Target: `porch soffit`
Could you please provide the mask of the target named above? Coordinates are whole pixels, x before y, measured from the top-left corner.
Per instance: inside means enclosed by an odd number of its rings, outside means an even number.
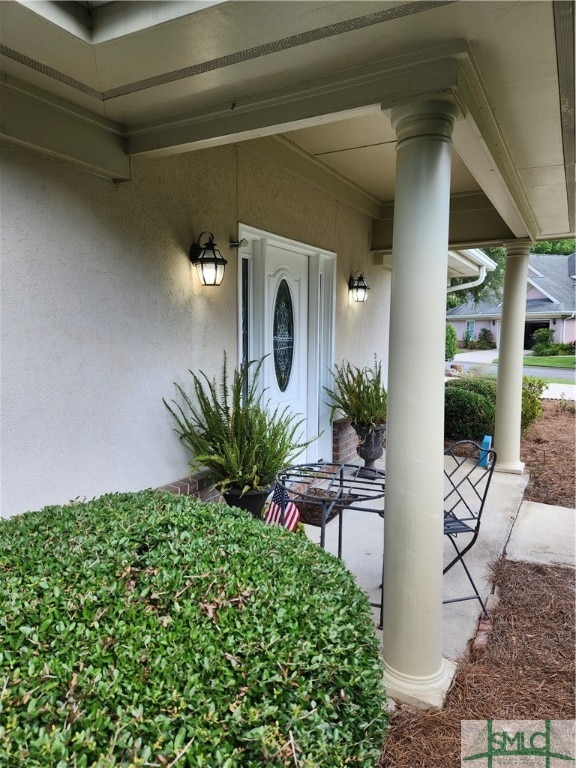
[[[469,64],[466,82],[468,99],[475,97],[478,112],[485,110],[486,96],[473,90],[479,81],[472,76],[475,70],[467,43],[459,42],[424,54],[406,55],[393,60],[309,82],[296,88],[289,88],[241,100],[231,109],[229,104],[224,104],[167,122],[156,122],[124,129],[122,140],[126,143],[128,155],[160,156],[285,133],[293,129],[297,138],[307,129],[321,127],[346,118],[361,124],[369,111],[381,124],[388,161],[380,170],[385,186],[376,178],[371,189],[350,182],[350,162],[346,163],[341,152],[336,154],[324,164],[340,182],[336,187],[348,183],[366,197],[359,205],[374,218],[379,218],[390,205],[386,203],[378,216],[374,206],[375,192],[393,195],[395,160],[392,144],[387,143],[391,130],[384,110],[432,95],[453,95],[465,116],[457,123],[471,123],[467,130],[460,128],[460,135],[467,137],[456,149],[453,189],[460,191],[467,189],[479,190],[479,185],[467,168],[471,164],[468,154],[478,167],[487,166],[483,186],[488,198],[502,208],[501,218],[507,219],[508,228],[495,234],[520,237],[528,234],[524,219],[534,219],[517,180],[512,173],[505,174],[512,188],[506,187],[504,174],[494,172],[497,166],[485,143],[481,141],[482,132],[473,119],[473,115],[459,89],[464,65]],[[72,108],[63,100],[51,99],[5,77],[5,89],[25,93],[44,109],[48,100],[53,111],[85,118],[81,110]],[[491,137],[501,160],[509,157],[496,129]],[[43,121],[31,121],[27,114],[21,132],[31,125],[42,125]],[[375,243],[375,248],[392,246],[385,240]],[[374,173],[374,165],[368,161],[365,174]],[[487,238],[474,235],[472,239],[481,242]],[[288,156],[284,153],[285,165],[291,165]],[[520,206],[515,202],[514,192],[521,202]],[[334,181],[329,186],[333,192]]]
[[[345,139],[341,146],[311,151],[305,132],[315,130],[328,141],[327,125],[351,117],[375,120],[374,105],[387,108],[431,95],[452,94],[466,117],[456,125],[453,193],[467,195],[482,191],[500,222],[493,232],[495,239],[528,236],[538,239],[572,233],[574,132],[573,3],[534,2],[519,10],[518,4],[495,1],[490,3],[365,2],[319,3],[111,3],[88,10],[75,3],[0,3],[3,86],[26,102],[25,119],[12,114],[4,139],[34,147],[39,133],[30,129],[31,115],[39,126],[47,110],[54,126],[59,116],[107,134],[97,158],[70,157],[89,169],[114,177],[128,178],[127,163],[108,162],[107,154],[166,154],[284,133],[300,151],[298,165],[303,169],[306,156],[336,181],[342,191],[348,182],[358,205],[366,207],[373,218],[378,203],[385,214],[392,202],[394,168],[393,143],[387,139],[360,145]],[[89,41],[36,13],[38,8],[78,6],[79,12],[92,14],[93,36]],[[129,15],[127,6],[146,8],[138,31],[96,43],[96,24],[108,19],[109,30],[127,30],[113,14]],[[478,238],[459,233],[457,241],[489,242],[488,229]],[[66,146],[46,146],[38,145],[42,151],[65,156]],[[78,140],[73,150],[80,156],[85,142]],[[425,14],[415,25],[413,15]],[[369,61],[380,54],[386,61]],[[340,72],[343,61],[351,68]]]

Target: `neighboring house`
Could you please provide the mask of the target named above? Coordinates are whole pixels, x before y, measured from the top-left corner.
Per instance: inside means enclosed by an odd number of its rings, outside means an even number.
[[[524,349],[530,349],[534,343],[532,337],[535,331],[541,328],[551,329],[554,333],[554,341],[572,343],[576,338],[576,264],[576,254],[567,255],[531,254],[529,258],[526,300],[526,313],[524,339]],[[477,339],[480,330],[489,329],[498,345],[502,315],[502,301],[496,302],[481,301],[476,303],[472,300],[447,311],[447,319],[455,328],[458,340],[462,340],[467,333],[470,339]]]

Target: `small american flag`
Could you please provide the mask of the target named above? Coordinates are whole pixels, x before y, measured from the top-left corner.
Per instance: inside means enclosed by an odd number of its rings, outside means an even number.
[[[278,525],[282,525],[282,506],[284,503],[284,527],[291,532],[295,531],[300,520],[300,513],[295,503],[291,501],[287,491],[277,483],[275,486],[270,504],[265,519],[266,524]]]

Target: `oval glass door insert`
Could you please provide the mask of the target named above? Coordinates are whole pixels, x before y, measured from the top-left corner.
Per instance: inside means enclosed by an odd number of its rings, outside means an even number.
[[[294,355],[294,319],[293,304],[289,286],[286,280],[282,279],[278,287],[274,306],[273,321],[273,353],[275,373],[279,388],[283,393],[287,389],[292,371]]]

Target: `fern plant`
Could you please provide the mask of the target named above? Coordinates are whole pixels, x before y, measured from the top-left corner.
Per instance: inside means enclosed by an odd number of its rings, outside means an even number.
[[[193,398],[179,384],[175,383],[182,402],[162,400],[176,422],[175,430],[181,441],[193,455],[190,464],[192,473],[201,468],[209,469],[215,487],[222,492],[232,489],[239,489],[242,495],[250,490],[264,490],[273,483],[277,474],[307,447],[311,441],[300,441],[299,436],[304,419],[279,406],[271,410],[258,385],[264,358],[248,362],[234,369],[230,383],[225,354],[218,382],[201,371],[198,375],[191,371],[193,386]]]
[[[323,387],[331,399],[331,420],[337,411],[341,411],[345,418],[349,419],[352,424],[373,429],[375,426],[385,423],[387,412],[387,394],[382,382],[381,363],[374,356],[374,367],[357,367],[348,362],[343,362],[341,366],[336,365],[333,374],[333,388]]]

